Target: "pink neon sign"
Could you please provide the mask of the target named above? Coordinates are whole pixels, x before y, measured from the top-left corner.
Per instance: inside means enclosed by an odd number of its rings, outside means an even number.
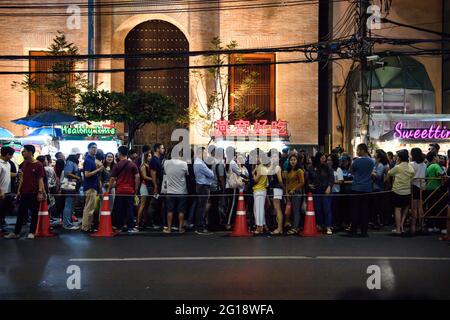
[[[441,127],[440,125],[436,126],[435,127],[433,123],[429,128],[419,129],[407,129],[403,128],[404,124],[402,122],[398,122],[395,126],[394,133],[394,138],[397,139],[450,139],[450,130],[445,126]]]

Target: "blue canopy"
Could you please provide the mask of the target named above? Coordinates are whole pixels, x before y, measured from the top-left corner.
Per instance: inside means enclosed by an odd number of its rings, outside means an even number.
[[[75,116],[68,114],[56,111],[48,111],[44,112],[35,114],[29,116],[14,120],[11,121],[17,124],[24,125],[30,127],[40,127],[58,125],[66,125],[79,121]]]
[[[14,134],[13,134],[8,130],[0,127],[0,138],[13,138],[14,136]]]
[[[43,128],[39,128],[32,131],[28,136],[37,136],[46,135],[59,138],[62,138],[62,131],[60,128],[56,128],[42,127]]]

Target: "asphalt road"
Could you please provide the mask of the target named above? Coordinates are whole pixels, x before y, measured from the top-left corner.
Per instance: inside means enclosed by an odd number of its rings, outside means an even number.
[[[113,238],[93,238],[78,232],[65,232],[54,238],[8,240],[0,239],[0,299],[246,299],[450,299],[450,247],[447,243],[438,241],[436,235],[407,238],[391,237],[385,233],[371,233],[370,238],[362,239],[344,238],[338,235],[303,238],[295,236],[275,237],[229,238],[226,233],[217,233],[210,235],[197,235],[192,233],[167,235],[159,232],[149,232],[133,235],[123,235]],[[368,275],[367,268],[372,265],[380,267],[380,289],[368,290],[367,285]],[[67,274],[67,268],[74,265],[80,268],[80,289],[68,289],[67,279],[75,274]],[[77,283],[72,276],[70,284]]]

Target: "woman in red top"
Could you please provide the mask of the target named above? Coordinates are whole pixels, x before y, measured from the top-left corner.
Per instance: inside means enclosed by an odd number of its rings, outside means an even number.
[[[152,156],[150,151],[144,153],[144,155],[142,164],[140,168],[140,176],[141,180],[140,191],[141,201],[138,209],[137,220],[137,224],[138,228],[143,228],[143,215],[145,209],[146,211],[149,203],[148,199],[149,193],[148,187],[152,186],[152,179],[150,173],[150,168],[149,164]]]

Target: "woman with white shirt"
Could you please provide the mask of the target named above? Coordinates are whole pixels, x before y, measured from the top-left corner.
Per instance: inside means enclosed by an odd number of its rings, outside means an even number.
[[[416,226],[417,218],[423,216],[423,208],[420,203],[420,195],[423,190],[425,190],[425,183],[426,171],[427,167],[425,163],[425,156],[420,148],[412,148],[411,151],[411,158],[412,162],[410,163],[414,169],[415,173],[412,187],[413,195],[412,207],[411,234],[415,234],[416,230]],[[422,220],[424,219],[419,219],[419,224],[421,230],[422,227]]]

